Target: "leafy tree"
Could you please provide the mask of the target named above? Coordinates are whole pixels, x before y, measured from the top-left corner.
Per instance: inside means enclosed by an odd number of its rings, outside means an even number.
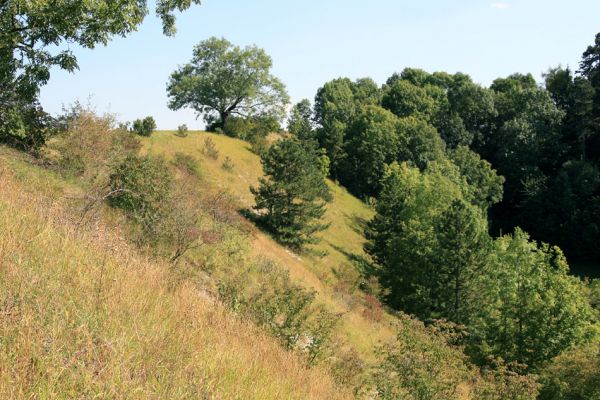
[[[539,398],[541,400],[574,400],[587,399],[594,400],[600,397],[600,342],[593,343],[573,348],[555,358],[544,370],[541,375],[541,379],[543,386]]]
[[[312,107],[310,101],[307,99],[303,99],[292,108],[288,122],[288,131],[301,140],[310,140],[314,138],[313,115]]]
[[[373,81],[367,78],[361,79],[354,82],[347,78],[339,78],[326,83],[318,91],[315,98],[314,113],[314,119],[318,127],[316,134],[320,147],[325,149],[331,163],[331,169],[330,174],[333,178],[338,179],[346,155],[346,137],[347,131],[357,114],[359,114],[363,106],[370,105],[378,105],[381,97],[380,91]]]
[[[229,117],[235,115],[246,118],[261,116],[273,117],[279,120],[283,117],[285,106],[289,100],[285,87],[280,80],[271,74],[272,61],[264,50],[252,45],[242,48],[234,45],[225,39],[212,37],[198,44],[194,49],[191,62],[182,66],[171,74],[167,88],[170,109],[176,110],[186,107],[192,108],[199,114],[203,114],[206,122],[221,127],[225,126]]]
[[[79,0],[39,1],[25,0],[3,1],[0,5],[0,141],[15,142],[27,147],[41,144],[45,136],[45,131],[39,127],[45,123],[37,101],[39,88],[48,82],[51,68],[55,66],[70,72],[78,69],[77,60],[66,44],[76,44],[85,48],[93,48],[99,44],[106,45],[113,36],[124,36],[136,30],[148,13],[147,1],[143,0],[125,0],[114,6],[104,2],[94,2]],[[175,33],[175,19],[173,11],[181,11],[190,7],[192,3],[199,4],[199,0],[158,0],[155,13],[162,19],[164,33],[170,35]]]
[[[473,203],[485,211],[494,204],[498,203],[502,200],[504,179],[503,177],[498,175],[489,162],[481,159],[479,155],[465,146],[458,146],[456,149],[449,151],[449,157],[458,168],[467,181],[469,187],[472,191],[473,199]]]
[[[535,370],[551,359],[572,346],[584,342],[592,333],[593,313],[580,281],[568,274],[569,270],[565,257],[559,248],[543,244],[538,246],[526,233],[517,228],[514,235],[501,237],[495,243],[495,248],[484,273],[479,275],[480,295],[476,301],[477,309],[471,317],[470,327],[472,334],[472,352],[483,358],[489,355],[501,356],[506,362],[517,362]]]
[[[398,118],[390,112],[377,106],[366,106],[348,130],[349,139],[346,145],[347,156],[340,177],[340,182],[346,186],[351,192],[361,197],[378,195],[381,178],[385,171],[386,166],[396,160],[399,146],[398,125]]]
[[[132,131],[139,135],[148,137],[152,135],[152,134],[156,128],[156,122],[152,116],[149,116],[143,119],[138,119],[133,122],[132,127]]]
[[[259,214],[258,220],[275,235],[278,240],[284,244],[296,249],[303,249],[306,245],[317,243],[319,239],[314,234],[325,229],[329,226],[321,222],[326,210],[325,202],[331,199],[328,187],[325,181],[326,173],[326,158],[310,148],[306,148],[301,142],[290,140],[281,140],[271,146],[267,152],[261,157],[265,178],[260,178],[258,188],[252,187],[251,191],[255,197],[256,204],[254,208]]]
[[[382,100],[382,106],[400,117],[416,117],[427,121],[431,121],[438,110],[439,105],[433,97],[429,95],[426,89],[415,85],[404,79],[399,79],[394,81],[385,88]]]
[[[392,164],[388,169],[382,182],[382,189],[376,205],[376,215],[368,225],[366,250],[380,266],[381,283],[389,290],[386,300],[392,306],[424,318],[436,317],[457,318],[464,298],[468,297],[468,281],[480,266],[480,257],[476,253],[485,247],[486,223],[479,210],[464,201],[459,172],[451,165],[433,165],[424,172],[404,164]],[[455,300],[457,290],[459,294],[458,309]]]
[[[406,161],[422,170],[426,168],[431,161],[441,160],[445,159],[445,145],[435,128],[423,120],[412,117],[400,118],[398,124],[399,146],[397,158],[399,162]]]

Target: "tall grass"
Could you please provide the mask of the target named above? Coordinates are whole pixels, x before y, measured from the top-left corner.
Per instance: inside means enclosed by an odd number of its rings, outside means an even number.
[[[291,353],[285,351],[270,337],[252,325],[235,318],[197,287],[176,278],[166,263],[150,259],[136,251],[116,232],[97,221],[89,226],[78,228],[62,202],[51,195],[57,186],[47,187],[48,196],[41,195],[45,190],[31,190],[27,185],[43,185],[43,181],[22,171],[14,173],[18,163],[9,166],[0,157],[0,398],[12,399],[29,398],[50,399],[85,398],[112,399],[182,399],[187,398],[264,399],[348,398],[348,394],[333,383],[331,378],[319,368],[309,369]]]

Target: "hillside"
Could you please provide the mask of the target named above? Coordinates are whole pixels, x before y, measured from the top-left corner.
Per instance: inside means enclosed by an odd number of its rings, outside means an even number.
[[[249,323],[243,322],[191,285],[179,282],[167,264],[143,255],[126,243],[120,233],[98,221],[86,228],[77,225],[79,219],[70,206],[81,190],[32,164],[27,158],[4,148],[0,148],[0,383],[0,398],[140,398],[222,398],[265,399],[346,398],[351,397],[318,368],[308,369],[291,353],[285,351],[270,337]]]
[[[360,271],[364,240],[361,227],[373,211],[336,184],[328,182],[334,196],[325,217],[330,224],[314,254],[294,254],[241,217],[239,211],[253,206],[249,188],[261,175],[260,160],[243,140],[197,131],[184,138],[162,131],[142,140],[142,152],[167,158],[166,168],[175,176],[177,188],[188,194],[176,200],[196,203],[202,215],[193,230],[201,229],[202,245],[191,248],[179,262],[170,261],[161,245],[139,242],[139,228],[127,214],[98,200],[96,187],[85,179],[89,169],[96,180],[101,169],[110,166],[111,140],[122,140],[122,131],[104,131],[103,119],[83,114],[70,131],[51,140],[39,159],[0,146],[0,338],[0,398],[68,398],[78,395],[100,398],[251,398],[262,399],[413,398],[426,389],[429,398],[452,399],[501,399],[508,392],[536,393],[535,383],[528,378],[505,372],[481,373],[456,346],[449,345],[444,326],[430,327],[403,314],[388,312],[370,292],[378,290]],[[204,144],[209,137],[220,156],[205,155]],[[66,166],[75,159],[79,172],[74,176]],[[222,167],[227,157],[234,166]],[[199,171],[191,178],[188,169]]]
[[[313,249],[325,255],[304,254],[300,256],[279,245],[266,234],[256,230],[253,235],[251,248],[254,254],[267,256],[273,258],[289,269],[291,276],[307,287],[316,290],[320,295],[320,300],[332,307],[336,312],[343,313],[342,321],[345,333],[353,345],[357,346],[365,354],[369,354],[380,341],[393,338],[389,320],[385,319],[381,322],[364,319],[365,307],[353,303],[349,305],[343,292],[334,290],[340,281],[339,276],[351,275],[358,269],[353,261],[364,256],[363,248],[364,240],[362,233],[363,226],[372,216],[373,212],[362,202],[347,192],[344,188],[328,181],[334,199],[327,207],[326,222],[330,223],[330,227],[321,233],[322,241]],[[144,142],[146,151],[172,158],[175,153],[189,154],[198,160],[203,177],[211,186],[224,190],[232,195],[238,200],[240,209],[251,208],[254,203],[249,187],[258,184],[258,178],[263,175],[259,157],[251,151],[249,143],[222,135],[205,132],[194,132],[184,138],[178,137],[171,131],[157,132]],[[206,138],[211,138],[219,152],[219,158],[213,159],[203,155],[204,142]],[[229,157],[234,165],[232,172],[225,170],[222,166],[225,157]]]

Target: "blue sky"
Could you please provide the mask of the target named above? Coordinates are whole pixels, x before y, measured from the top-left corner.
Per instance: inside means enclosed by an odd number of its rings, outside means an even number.
[[[98,111],[115,113],[123,121],[153,115],[160,129],[174,129],[184,122],[193,130],[204,126],[191,110],[172,111],[167,108],[166,83],[172,70],[191,59],[193,45],[211,36],[224,37],[238,45],[255,44],[265,49],[274,61],[273,73],[285,83],[294,102],[306,98],[313,99],[317,89],[327,81],[340,76],[355,78],[369,76],[381,84],[393,73],[407,67],[417,67],[430,71],[465,72],[477,82],[487,85],[496,78],[515,72],[532,72],[537,80],[550,66],[568,65],[575,69],[582,53],[600,30],[600,0],[368,0],[312,0],[296,1],[270,0],[204,0],[203,4],[178,15],[176,37],[163,37],[159,20],[150,14],[138,31],[125,38],[116,38],[107,46],[89,50],[72,48],[78,57],[80,70],[71,74],[54,68],[50,83],[41,90],[41,103],[53,115],[76,100],[93,104]]]

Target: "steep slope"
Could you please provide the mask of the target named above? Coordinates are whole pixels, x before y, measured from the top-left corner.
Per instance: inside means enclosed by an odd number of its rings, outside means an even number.
[[[265,399],[346,398],[350,396],[318,368],[308,369],[292,353],[284,351],[274,340],[255,327],[236,318],[192,285],[176,278],[167,264],[147,258],[129,245],[116,230],[106,227],[100,219],[91,225],[77,226],[78,218],[70,210],[69,203],[79,195],[79,189],[66,183],[47,171],[20,160],[22,156],[0,146],[0,398],[118,398],[145,399],[222,398]]]
[[[380,343],[391,340],[394,336],[391,327],[393,319],[386,316],[375,319],[367,317],[370,310],[352,296],[347,296],[344,289],[345,277],[357,275],[357,267],[353,261],[364,257],[363,246],[365,240],[362,233],[364,225],[372,216],[372,210],[341,187],[332,182],[328,182],[334,199],[327,207],[326,222],[331,224],[328,230],[321,233],[322,241],[314,249],[324,255],[319,256],[308,254],[296,255],[278,244],[266,234],[258,231],[253,235],[252,250],[257,254],[265,255],[278,261],[289,270],[292,277],[320,294],[319,300],[331,307],[336,312],[342,314],[341,323],[341,330],[352,345],[360,351],[365,358],[370,358],[373,348]],[[203,132],[192,132],[186,137],[177,137],[173,131],[155,132],[152,137],[144,140],[145,150],[155,154],[161,154],[171,159],[177,152],[193,156],[199,161],[204,181],[231,194],[238,200],[240,208],[250,208],[255,203],[248,187],[258,184],[262,171],[259,157],[251,151],[250,146],[247,142],[222,135]],[[216,159],[203,155],[205,143],[208,137],[213,142],[219,154]],[[233,162],[233,168],[229,171],[222,166],[226,156]]]

